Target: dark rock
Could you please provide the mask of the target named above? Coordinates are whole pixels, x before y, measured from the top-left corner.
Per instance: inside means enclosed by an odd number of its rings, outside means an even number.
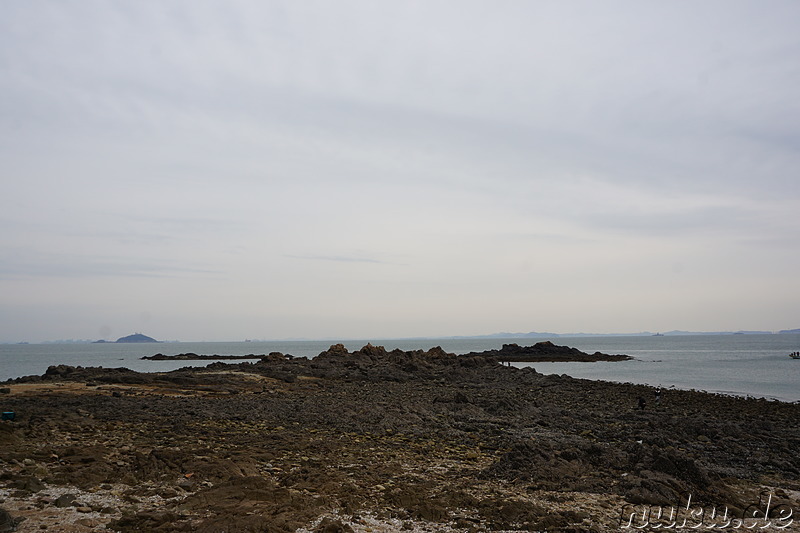
[[[24,476],[14,481],[10,486],[15,489],[22,490],[28,492],[35,493],[45,489],[45,485],[38,479],[32,476]]]
[[[0,507],[0,533],[9,533],[17,530],[17,526],[26,519],[21,517],[16,518],[12,517],[12,515],[5,510]]]
[[[145,512],[123,514],[123,516],[117,520],[110,522],[107,527],[115,531],[126,533],[130,533],[144,531],[164,530],[164,526],[171,524],[180,518],[176,513],[168,511],[143,511]],[[175,530],[171,528],[168,530]]]
[[[457,392],[453,400],[455,403],[460,404],[466,404],[470,403],[468,398],[464,393],[459,391],[460,392]]]
[[[44,375],[45,377],[56,378],[65,377],[81,369],[83,367],[76,367],[60,364],[62,365],[57,365],[49,366],[46,371]]]
[[[69,493],[60,496],[55,500],[54,505],[59,508],[74,507],[76,504],[76,495]]]
[[[199,354],[189,352],[170,356],[159,353],[152,356],[144,356],[140,358],[143,360],[165,361],[178,360],[176,361],[186,360],[238,360],[259,359],[272,358],[274,361],[276,358],[272,356],[258,355],[251,354],[247,355],[197,355]]]
[[[426,500],[419,505],[415,510],[414,514],[421,519],[432,522],[440,522],[446,519],[448,515],[446,508],[437,502],[436,501]]]
[[[520,346],[515,343],[504,344],[500,350],[490,350],[482,352],[471,352],[466,356],[474,356],[491,357],[500,361],[521,362],[584,362],[628,360],[632,357],[625,355],[611,355],[598,352],[591,354],[586,353],[574,348],[556,345],[549,341],[543,341],[530,346]]]
[[[343,344],[339,343],[340,344],[331,345],[327,351],[320,353],[318,357],[331,356],[345,356],[349,355],[349,351],[347,349]]]
[[[0,445],[10,445],[18,440],[15,434],[15,429],[14,425],[5,423],[0,423]]]

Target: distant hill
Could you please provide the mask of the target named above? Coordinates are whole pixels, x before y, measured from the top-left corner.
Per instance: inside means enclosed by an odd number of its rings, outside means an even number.
[[[157,343],[160,342],[148,336],[144,335],[140,333],[135,333],[135,334],[124,337],[119,338],[115,343]]]
[[[771,334],[771,331],[752,330],[726,331],[691,331],[673,330],[655,334],[649,331],[630,333],[568,333],[536,332],[520,333],[502,332],[491,334],[468,336],[434,337],[436,338],[459,339],[490,339],[494,338],[507,339],[548,338],[600,337],[647,336],[679,336],[702,335],[720,335],[743,334]],[[786,330],[780,331],[780,333],[800,333],[800,329]]]
[[[504,339],[513,338],[528,338],[551,337],[558,337],[562,335],[556,333],[546,332],[534,332],[522,333],[502,332],[497,333],[472,336],[468,338],[500,338]]]

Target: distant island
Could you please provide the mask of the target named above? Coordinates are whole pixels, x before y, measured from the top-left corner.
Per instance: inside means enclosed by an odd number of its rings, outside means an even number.
[[[135,333],[135,334],[119,338],[115,343],[158,343],[159,341],[148,336],[144,335],[140,333]]]
[[[450,340],[473,339],[548,339],[590,337],[634,337],[653,336],[657,337],[676,336],[748,335],[789,334],[800,334],[800,328],[769,331],[763,330],[713,331],[693,331],[677,330],[653,332],[649,331],[643,331],[632,333],[587,333],[583,332],[561,333],[531,331],[526,333],[502,332],[477,335],[419,336],[409,337],[394,337],[390,340]],[[118,339],[117,341],[82,339],[74,339],[41,341],[42,344],[127,343],[168,343],[179,342],[174,340],[160,341],[139,333]],[[312,337],[294,338],[264,339],[254,340],[251,342],[300,341],[315,341],[330,340]],[[0,341],[0,344],[16,344],[9,341]]]
[[[633,333],[585,333],[581,332],[569,333],[538,332],[534,331],[523,333],[502,332],[479,335],[461,335],[441,337],[421,337],[427,339],[520,339],[543,338],[566,338],[589,337],[612,337],[663,336],[723,335],[766,334],[773,334],[773,331],[759,330],[715,331],[695,331],[674,330],[661,332],[642,331]],[[778,334],[795,334],[800,333],[800,329],[779,330]]]

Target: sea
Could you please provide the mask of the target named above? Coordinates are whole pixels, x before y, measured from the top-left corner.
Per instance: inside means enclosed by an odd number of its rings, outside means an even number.
[[[149,361],[140,358],[159,353],[166,355],[193,353],[205,355],[259,355],[279,352],[299,357],[314,357],[332,344],[343,343],[351,352],[369,343],[390,349],[415,350],[440,346],[446,351],[458,354],[501,348],[503,344],[514,343],[524,346],[547,340],[559,345],[573,347],[589,353],[627,354],[634,359],[620,362],[512,363],[517,367],[531,366],[543,374],[564,374],[577,378],[639,384],[794,402],[800,402],[800,360],[790,359],[789,354],[800,350],[800,334],[730,334],[724,335],[613,336],[536,338],[376,339],[353,340],[202,342],[133,343],[0,344],[0,381],[30,375],[41,375],[52,365],[90,366],[111,368],[122,367],[141,372],[162,372],[190,366],[206,366],[209,361]]]

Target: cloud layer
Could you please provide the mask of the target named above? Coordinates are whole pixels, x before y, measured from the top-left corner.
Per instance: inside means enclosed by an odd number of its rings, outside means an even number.
[[[177,2],[150,5],[97,2],[9,2],[0,21],[0,227],[0,341],[125,335],[146,325],[151,336],[189,340],[304,337],[368,337],[469,334],[499,331],[608,331],[790,328],[800,311],[796,273],[800,258],[800,169],[798,3],[721,2],[645,4],[637,2],[335,2]]]

